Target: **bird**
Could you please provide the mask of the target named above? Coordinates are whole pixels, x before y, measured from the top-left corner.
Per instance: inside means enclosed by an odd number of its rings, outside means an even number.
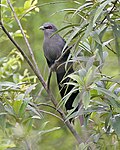
[[[44,34],[43,48],[44,54],[45,57],[49,68],[51,68],[54,64],[56,60],[58,60],[60,57],[62,58],[59,61],[59,65],[57,67],[54,71],[56,72],[57,82],[59,89],[61,97],[62,98],[63,98],[75,87],[72,85],[67,85],[64,83],[68,83],[70,81],[70,77],[69,79],[68,75],[73,73],[74,72],[73,67],[73,63],[68,62],[66,68],[66,63],[68,58],[70,54],[70,48],[66,47],[64,51],[65,51],[64,55],[62,57],[60,56],[63,54],[63,50],[66,43],[66,42],[57,32],[58,30],[55,25],[49,22],[45,23],[40,27],[40,30],[43,30]],[[65,104],[66,111],[73,109],[73,103],[75,99],[79,92],[78,89],[77,91],[72,93],[68,98]]]

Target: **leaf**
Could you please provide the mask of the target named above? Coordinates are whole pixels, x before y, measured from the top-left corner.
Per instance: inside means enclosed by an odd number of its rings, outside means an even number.
[[[98,44],[102,45],[101,40],[99,34],[95,31],[94,30],[91,34],[93,38]]]
[[[0,82],[1,87],[2,86],[9,87],[14,87],[18,85],[14,84],[16,83],[10,82],[4,81],[6,82]]]
[[[38,2],[38,0],[34,0],[32,4],[32,6],[35,6]]]
[[[90,103],[90,92],[88,91],[84,91],[84,93],[82,95],[82,101],[85,108],[86,109],[87,109]]]
[[[88,58],[86,66],[86,70],[88,70],[92,67],[95,60],[95,56],[91,56],[93,57]]]
[[[29,86],[25,92],[25,96],[29,96],[27,95],[30,94],[31,91],[34,90],[37,84],[34,84],[30,86],[30,88]]]
[[[107,96],[109,96],[117,100],[118,100],[118,98],[115,94],[108,90],[104,88],[98,87],[94,87],[94,89],[99,90],[97,91],[101,92]]]
[[[77,26],[74,30],[74,31],[70,36],[68,40],[67,40],[65,45],[63,49],[63,53],[64,51],[68,45],[75,36],[81,29],[80,27],[78,28]]]
[[[37,12],[39,12],[40,11],[38,7],[36,7],[35,10]]]
[[[72,17],[74,17],[74,15],[81,11],[85,8],[85,10],[87,6],[87,8],[92,5],[92,2],[90,0],[89,2],[82,5],[77,9],[76,10],[73,14]]]
[[[54,128],[47,130],[43,130],[39,132],[38,133],[38,134],[42,134],[42,135],[46,133],[52,132],[56,130],[58,130],[62,127],[54,127]]]
[[[29,104],[28,107],[27,105],[28,109],[37,115],[42,118],[42,114],[38,112],[38,110],[33,107],[32,108]]]
[[[72,79],[78,83],[81,84],[83,84],[83,82],[78,75],[72,74],[68,75],[68,77]]]
[[[113,128],[115,131],[115,132],[118,136],[120,139],[120,114],[116,115],[115,114],[113,118],[111,118],[111,120]]]
[[[17,115],[19,112],[20,108],[22,104],[22,100],[15,100],[13,106],[14,111]]]
[[[31,6],[31,4],[32,0],[27,0],[26,2],[25,0],[24,7],[25,11],[26,10],[30,8]]]
[[[89,38],[88,37],[92,31],[93,27],[93,23],[92,18],[91,18],[86,30],[84,35],[82,39],[83,41],[87,39],[85,38]]]
[[[115,48],[119,62],[120,64],[120,26],[118,25],[114,22],[113,23],[112,21],[113,25],[112,27],[114,36],[115,44]]]
[[[23,103],[22,103],[20,108],[19,111],[19,117],[23,117],[28,103],[28,101],[23,101]]]
[[[110,3],[111,3],[112,0],[108,0],[99,5],[98,9],[96,10],[95,15],[93,21],[93,25],[94,25],[96,21],[103,11],[103,10],[106,6],[107,5]]]
[[[110,40],[103,42],[102,46],[104,47],[105,46],[109,44],[111,44],[109,43],[115,39],[110,39]]]
[[[41,119],[41,117],[37,115],[35,115],[31,117],[33,118],[31,119]]]

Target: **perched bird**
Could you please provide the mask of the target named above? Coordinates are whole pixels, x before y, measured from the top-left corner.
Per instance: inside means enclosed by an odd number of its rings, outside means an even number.
[[[52,23],[44,23],[43,26],[40,27],[40,29],[44,31],[44,40],[43,45],[44,55],[47,61],[48,66],[51,67],[53,67],[52,66],[58,58],[62,55],[62,51],[64,47],[66,42],[65,41],[58,33],[54,33],[58,30],[57,29]],[[68,62],[66,68],[66,62],[70,53],[70,49],[68,48],[66,48],[65,51],[65,53],[61,59],[60,58],[59,64],[55,70],[57,78],[57,82],[59,87],[61,97],[63,98],[66,95],[72,90],[74,86],[72,85],[67,86],[69,85],[63,84],[69,82],[70,78],[66,77],[68,75],[72,73],[73,73],[73,64]],[[78,94],[79,91],[75,91],[77,92],[73,92],[69,97],[66,103],[65,104],[66,110],[70,110],[74,107],[72,105],[74,100]]]

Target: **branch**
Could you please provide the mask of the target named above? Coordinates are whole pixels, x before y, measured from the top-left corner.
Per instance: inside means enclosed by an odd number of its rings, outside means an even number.
[[[18,18],[12,5],[10,1],[11,0],[7,0],[8,3],[10,7],[12,12],[13,12],[14,17],[20,29],[24,39],[29,51],[31,57],[36,69],[38,70],[36,71],[40,73],[38,66],[35,60],[33,52],[27,38],[25,33],[24,32],[23,28]]]
[[[46,84],[40,72],[40,71],[37,70],[28,57],[22,49],[18,44],[11,36],[4,26],[2,22],[0,20],[0,25],[3,31],[7,36],[9,39],[19,51],[20,51],[24,58],[27,62],[35,74],[36,75],[43,86],[51,100],[51,102],[55,105],[53,106],[57,107],[57,103],[58,104],[53,95],[51,91],[48,89]],[[64,121],[64,122],[71,132],[79,144],[83,141],[82,140],[79,135],[70,123],[69,121],[65,121],[66,119],[65,115],[62,110],[63,109],[58,108],[60,109],[58,109],[61,116]]]

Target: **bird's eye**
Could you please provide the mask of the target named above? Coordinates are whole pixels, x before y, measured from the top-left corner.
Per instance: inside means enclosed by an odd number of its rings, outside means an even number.
[[[46,29],[52,29],[52,26],[48,26],[46,27],[44,28]]]

